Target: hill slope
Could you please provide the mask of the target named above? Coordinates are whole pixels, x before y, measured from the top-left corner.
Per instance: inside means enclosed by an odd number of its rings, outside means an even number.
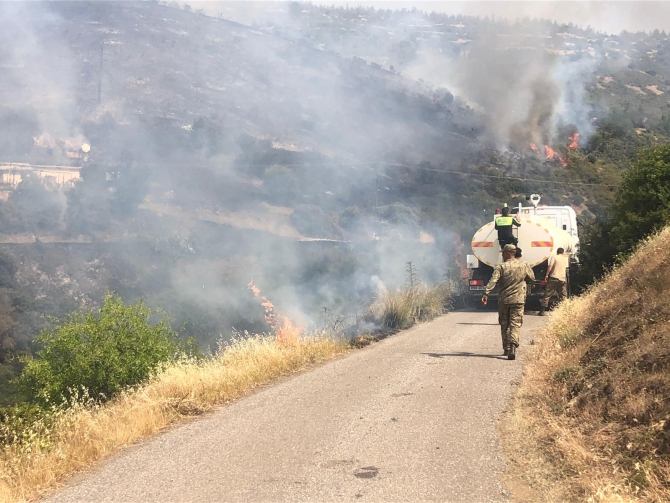
[[[0,257],[3,323],[1,361],[31,350],[30,341],[43,325],[43,313],[61,317],[74,309],[97,305],[106,289],[168,309],[204,346],[233,327],[258,331],[267,328],[262,311],[245,287],[251,278],[292,317],[307,325],[359,319],[356,315],[381,284],[390,288],[403,284],[408,261],[431,283],[458,276],[472,234],[502,203],[517,204],[529,193],[543,193],[543,203],[573,205],[583,222],[606,213],[622,171],[627,169],[638,147],[665,141],[657,112],[663,113],[664,91],[666,34],[611,37],[544,22],[510,23],[412,12],[340,10],[303,5],[277,6],[279,17],[246,25],[152,2],[7,2],[0,5],[0,126],[0,161],[83,166],[75,187],[58,187],[27,176],[17,188],[1,186],[8,200],[0,202],[0,231],[7,242]],[[611,95],[620,101],[622,114],[606,120]],[[581,131],[581,148],[568,149],[568,138]],[[540,143],[555,147],[556,155],[547,156]],[[627,60],[645,67],[627,68]]]
[[[510,448],[515,462],[523,467],[534,485],[543,493],[542,500],[560,501],[592,498],[614,502],[618,496],[628,500],[667,501],[670,496],[670,388],[670,309],[666,300],[670,286],[670,227],[650,239],[623,265],[585,295],[564,303],[553,316],[544,332],[538,350],[522,384],[508,428],[520,427],[533,441],[515,437]],[[536,460],[528,453],[529,444],[544,461],[545,472],[538,475],[538,467],[530,467]]]

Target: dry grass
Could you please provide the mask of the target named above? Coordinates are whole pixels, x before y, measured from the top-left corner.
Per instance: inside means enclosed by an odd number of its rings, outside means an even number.
[[[444,313],[449,303],[449,290],[443,285],[431,287],[420,285],[415,287],[402,290],[382,292],[371,307],[371,315],[384,327],[395,329],[406,329],[418,322],[428,321]]]
[[[257,336],[236,340],[224,347],[215,357],[202,361],[185,361],[165,369],[147,384],[122,394],[102,406],[76,405],[56,413],[54,425],[46,431],[36,426],[34,435],[24,443],[5,446],[0,455],[0,501],[19,501],[28,500],[64,481],[67,476],[124,447],[159,431],[185,417],[199,414],[244,395],[254,388],[278,377],[301,369],[347,351],[350,346],[346,341],[325,337],[298,337],[281,340],[275,337]]]
[[[513,467],[535,491],[535,495],[520,499],[531,501],[670,501],[670,301],[670,227],[645,243],[631,259],[583,296],[563,303],[553,315],[543,333],[503,427]]]

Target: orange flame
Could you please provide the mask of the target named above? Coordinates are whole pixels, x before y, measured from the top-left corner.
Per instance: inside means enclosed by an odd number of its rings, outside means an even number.
[[[261,297],[261,305],[265,311],[265,320],[272,328],[275,334],[276,339],[280,345],[284,346],[296,344],[300,335],[301,335],[305,328],[295,326],[293,322],[287,317],[278,311],[270,300],[266,297],[261,295],[260,289],[251,280],[247,288],[252,291],[255,297]]]
[[[567,160],[555,151],[554,149],[547,145],[545,145],[545,149],[546,159],[549,160],[556,160],[564,167],[568,166]]]
[[[580,135],[577,131],[572,136],[568,137],[568,139],[571,143],[568,145],[568,149],[572,149],[575,150],[579,148],[579,139]]]
[[[530,143],[530,149],[535,152],[537,152],[537,147],[535,143]]]

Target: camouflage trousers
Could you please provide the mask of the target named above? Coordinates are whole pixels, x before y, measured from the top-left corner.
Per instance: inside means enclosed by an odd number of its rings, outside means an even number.
[[[523,320],[524,304],[503,304],[499,303],[498,309],[499,313],[499,323],[501,326],[501,332],[503,348],[505,350],[508,344],[512,344],[519,345],[520,332]]]
[[[560,302],[567,297],[567,291],[566,282],[564,282],[554,278],[549,278],[548,282],[546,286],[545,293],[543,297],[540,302],[541,306],[546,309],[548,306],[551,298],[555,293],[558,297],[558,302]]]

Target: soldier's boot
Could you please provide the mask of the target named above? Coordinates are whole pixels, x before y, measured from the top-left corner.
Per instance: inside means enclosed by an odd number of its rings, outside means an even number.
[[[516,346],[515,344],[511,344],[507,356],[508,360],[515,360],[516,356]]]
[[[509,352],[509,347],[505,347],[504,349],[503,356],[508,356]]]
[[[546,308],[545,306],[541,306],[539,311],[538,316],[546,316]]]

